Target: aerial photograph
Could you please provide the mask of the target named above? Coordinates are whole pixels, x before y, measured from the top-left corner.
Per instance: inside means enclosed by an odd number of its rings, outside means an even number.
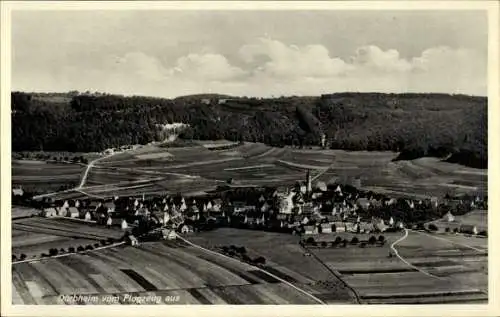
[[[488,304],[488,14],[480,10],[159,10],[18,10],[11,11],[11,247],[12,305],[275,305]]]

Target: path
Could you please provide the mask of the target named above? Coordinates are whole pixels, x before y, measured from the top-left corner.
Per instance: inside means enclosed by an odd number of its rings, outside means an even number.
[[[439,277],[431,274],[413,265],[409,262],[404,259],[404,258],[400,256],[396,248],[395,249],[395,245],[404,240],[408,237],[409,230],[407,229],[405,229],[405,235],[394,242],[392,243],[390,247],[394,254],[403,262],[414,269],[428,276],[441,280],[442,278]]]
[[[321,300],[310,293],[300,288],[281,278],[259,267],[244,263],[270,276],[291,287],[322,305],[326,305],[326,303]],[[235,261],[242,262],[236,259],[214,251],[210,250],[193,243],[186,239],[178,235],[177,234],[177,238],[194,247],[200,249],[204,251],[230,260]]]
[[[120,153],[123,153],[130,150],[126,150],[124,151],[116,152],[103,156],[97,158],[88,163],[86,169],[79,185],[76,187],[67,190],[49,193],[35,196],[33,196],[33,199],[39,199],[44,197],[48,197],[54,195],[67,192],[76,191],[80,191],[84,185],[88,176],[88,174],[95,163],[103,159],[112,157],[113,156]]]

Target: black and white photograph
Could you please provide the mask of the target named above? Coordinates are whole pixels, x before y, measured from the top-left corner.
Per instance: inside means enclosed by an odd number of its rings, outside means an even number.
[[[161,305],[334,305],[393,305],[467,304],[485,307],[491,304],[488,251],[488,110],[494,107],[491,99],[491,72],[499,70],[491,65],[491,7],[498,11],[498,2],[479,2],[467,9],[447,9],[387,7],[374,10],[345,6],[340,9],[305,5],[264,2],[245,10],[229,3],[213,7],[194,2],[177,8],[140,5],[126,9],[122,2],[108,2],[101,8],[78,2],[79,8],[53,3],[9,8],[8,95],[2,101],[2,124],[8,124],[8,139],[2,133],[2,177],[11,183],[2,192],[2,219],[8,221],[7,269],[10,306],[48,305],[54,306]]]

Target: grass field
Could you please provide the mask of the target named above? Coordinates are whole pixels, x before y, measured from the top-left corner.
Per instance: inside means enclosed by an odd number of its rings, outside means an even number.
[[[59,295],[94,295],[99,299],[92,304],[105,304],[104,299],[108,294],[122,298],[120,302],[126,304],[123,294],[162,296],[161,304],[314,304],[313,300],[286,284],[257,272],[253,267],[231,259],[226,259],[183,244],[179,242],[154,242],[143,244],[139,247],[124,246],[94,251],[57,258],[48,259],[37,262],[16,264],[12,267],[13,287],[13,304],[73,304],[65,300]],[[176,300],[168,302],[162,300],[167,296]]]

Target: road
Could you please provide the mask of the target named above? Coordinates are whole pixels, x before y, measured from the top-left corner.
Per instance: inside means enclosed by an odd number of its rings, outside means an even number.
[[[86,169],[82,178],[79,185],[76,187],[67,190],[49,193],[35,196],[33,196],[33,199],[39,199],[45,197],[47,197],[61,193],[69,192],[74,191],[80,191],[84,185],[88,176],[88,174],[95,163],[106,158],[109,158],[117,154],[122,153],[123,153],[130,150],[127,150],[119,152],[114,152],[110,154],[97,158],[88,163]]]
[[[414,269],[426,275],[437,279],[442,279],[439,277],[431,274],[413,265],[402,257],[399,254],[395,246],[399,243],[407,238],[409,233],[409,230],[405,228],[405,235],[394,242],[392,243],[390,247],[396,257],[397,257],[403,262]]]
[[[326,303],[321,300],[310,293],[279,277],[259,267],[251,265],[247,263],[247,265],[251,266],[255,269],[260,271],[272,277],[289,286],[317,302],[319,304],[326,305]],[[200,249],[204,251],[230,260],[231,261],[236,261],[241,262],[236,259],[214,251],[210,250],[196,244],[195,244],[188,240],[178,235],[177,238],[194,247]]]

